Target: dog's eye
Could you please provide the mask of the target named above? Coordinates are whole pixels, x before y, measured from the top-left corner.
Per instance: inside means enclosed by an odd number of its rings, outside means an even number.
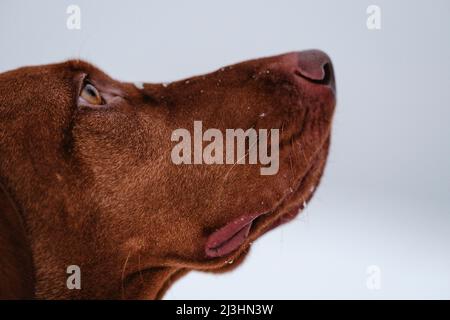
[[[99,105],[103,104],[103,100],[98,90],[91,84],[87,83],[83,88],[79,96],[83,99],[88,103],[94,105]]]

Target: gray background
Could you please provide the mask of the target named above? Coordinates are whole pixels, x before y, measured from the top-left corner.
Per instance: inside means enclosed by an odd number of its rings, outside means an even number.
[[[200,298],[450,298],[450,126],[450,1],[260,1],[126,1],[124,5],[111,1],[2,1],[0,5],[0,72],[24,65],[49,63],[79,57],[94,63],[116,78],[128,81],[141,80],[152,82],[168,81],[210,71],[241,60],[309,48],[321,48],[332,57],[337,77],[338,103],[334,125],[333,144],[323,183],[305,213],[292,223],[269,233],[255,243],[246,263],[232,273],[217,275],[194,272],[176,283],[167,295],[167,299]],[[366,7],[371,4],[380,5],[382,12],[382,30],[370,32],[366,26]],[[81,31],[66,29],[66,6],[74,3],[81,7]],[[369,265],[377,265],[381,271],[381,289],[371,291],[366,285]]]

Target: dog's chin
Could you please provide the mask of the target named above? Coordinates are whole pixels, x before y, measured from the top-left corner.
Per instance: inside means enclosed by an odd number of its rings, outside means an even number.
[[[208,269],[215,269],[220,272],[232,269],[242,262],[250,247],[253,241],[267,232],[296,218],[305,208],[310,200],[313,196],[323,174],[329,147],[329,137],[320,148],[310,167],[299,181],[297,188],[270,211],[261,213],[253,213],[236,218],[213,233],[208,238],[205,245],[205,254],[211,260]]]

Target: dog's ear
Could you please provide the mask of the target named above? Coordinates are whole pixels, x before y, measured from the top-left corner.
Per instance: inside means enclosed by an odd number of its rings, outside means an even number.
[[[16,205],[4,186],[0,182],[0,299],[28,299],[33,298],[34,292],[34,280],[31,250],[24,224],[23,219]]]

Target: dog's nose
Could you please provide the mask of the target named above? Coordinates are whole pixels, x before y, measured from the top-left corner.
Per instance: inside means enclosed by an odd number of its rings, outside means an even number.
[[[306,50],[308,51],[294,52],[283,56],[281,64],[285,72],[292,72],[297,76],[310,82],[328,86],[335,92],[335,84],[334,73],[331,59],[323,52],[319,50]]]
[[[318,83],[328,84],[331,82],[333,75],[333,69],[330,58],[324,52],[317,50],[310,50],[306,51],[298,52],[298,67],[296,71],[296,74],[309,80],[320,82]]]

